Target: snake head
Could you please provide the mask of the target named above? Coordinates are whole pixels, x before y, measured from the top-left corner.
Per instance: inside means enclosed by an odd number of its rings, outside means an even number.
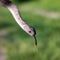
[[[35,36],[36,35],[36,31],[35,28],[31,27],[33,26],[25,25],[23,28],[23,30],[29,34],[31,36]]]
[[[31,27],[33,26],[26,25],[24,28],[24,29],[29,35],[34,37],[35,41],[35,46],[37,46],[37,41],[36,36],[36,32],[35,28]]]
[[[35,28],[34,28],[30,26],[31,31],[29,31],[29,35],[30,34],[34,37],[35,41],[35,46],[37,46],[37,41],[36,36],[36,32]]]

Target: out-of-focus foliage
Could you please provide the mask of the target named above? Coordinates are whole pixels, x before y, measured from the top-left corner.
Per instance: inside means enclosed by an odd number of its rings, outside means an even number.
[[[18,3],[27,2],[32,1],[34,0],[12,0]]]
[[[19,4],[18,7],[19,5],[19,10],[24,21],[26,21],[28,24],[33,26],[33,28],[34,26],[37,32],[37,36],[36,34],[38,42],[38,49],[34,47],[34,39],[24,32],[18,25],[15,21],[10,13],[6,8],[0,7],[0,33],[3,32],[2,34],[4,35],[0,38],[2,38],[4,42],[3,46],[7,49],[8,55],[9,60],[60,60],[60,18],[56,18],[56,20],[54,17],[54,19],[45,15],[42,14],[45,14],[40,11],[46,12],[44,11],[46,11],[50,13],[51,12],[53,16],[54,14],[52,13],[57,13],[57,16],[59,16],[60,10],[60,0],[37,0],[39,1],[35,0],[33,1],[31,0],[31,1],[23,3],[24,4]],[[19,0],[15,0],[13,1],[16,3],[21,3],[19,2],[17,1],[21,1]],[[22,1],[24,0],[21,0]]]

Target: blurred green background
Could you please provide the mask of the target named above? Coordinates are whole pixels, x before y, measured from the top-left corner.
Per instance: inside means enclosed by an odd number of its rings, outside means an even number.
[[[21,15],[23,19],[23,20],[32,26],[35,27],[36,31],[37,31],[37,35],[36,35],[38,42],[38,46],[36,49],[34,45],[34,41],[33,37],[30,36],[23,31],[15,21],[11,14],[8,10],[9,9],[3,8],[5,7],[0,6],[0,36],[1,34],[0,40],[4,40],[3,41],[2,47],[6,48],[8,57],[8,60],[60,60],[60,13],[59,15],[60,11],[60,0],[10,0],[13,1],[19,8],[20,13],[21,11]]]

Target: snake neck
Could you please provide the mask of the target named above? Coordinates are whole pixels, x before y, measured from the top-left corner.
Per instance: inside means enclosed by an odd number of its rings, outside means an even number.
[[[21,28],[22,28],[27,25],[22,19],[20,14],[18,13],[20,13],[18,9],[15,4],[11,3],[11,4],[6,6],[11,13],[18,24]]]

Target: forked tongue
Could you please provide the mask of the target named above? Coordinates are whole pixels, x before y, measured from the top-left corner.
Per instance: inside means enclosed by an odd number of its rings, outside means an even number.
[[[33,36],[35,40],[35,47],[37,47],[37,40],[35,35]]]

